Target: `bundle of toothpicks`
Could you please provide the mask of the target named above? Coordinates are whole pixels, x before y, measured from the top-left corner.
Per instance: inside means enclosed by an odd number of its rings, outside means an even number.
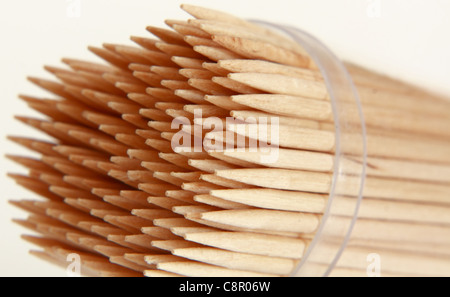
[[[302,262],[318,231],[328,204],[334,173],[336,136],[333,109],[323,75],[301,46],[288,37],[226,13],[190,5],[181,5],[194,18],[186,20],[167,20],[165,28],[147,27],[152,36],[132,36],[133,46],[107,43],[88,49],[101,59],[95,62],[64,58],[65,67],[45,66],[55,79],[51,80],[29,77],[29,81],[50,92],[49,99],[24,95],[19,96],[30,108],[41,113],[42,117],[17,116],[18,120],[50,136],[47,140],[12,135],[9,139],[37,153],[41,157],[7,156],[27,169],[26,174],[9,174],[17,183],[35,194],[34,198],[10,202],[29,213],[28,218],[14,220],[32,233],[22,238],[38,246],[31,254],[66,268],[68,256],[79,255],[82,274],[88,276],[118,276],[179,277],[230,276],[243,277],[290,276]],[[360,96],[367,134],[367,164],[362,203],[350,239],[329,276],[366,276],[371,264],[369,255],[378,255],[381,276],[450,276],[450,101],[429,92],[349,63],[345,64]],[[321,267],[331,264],[318,258],[314,264]],[[342,208],[342,218],[351,217],[353,213]]]

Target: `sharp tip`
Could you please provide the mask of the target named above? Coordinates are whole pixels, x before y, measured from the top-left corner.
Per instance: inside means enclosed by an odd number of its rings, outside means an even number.
[[[42,80],[39,78],[32,76],[27,76],[26,79],[31,82],[37,84],[39,84]]]

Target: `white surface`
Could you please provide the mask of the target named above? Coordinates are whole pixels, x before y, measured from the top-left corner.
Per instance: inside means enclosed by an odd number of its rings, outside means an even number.
[[[274,1],[254,0],[155,1],[151,0],[81,0],[80,11],[68,9],[77,0],[44,0],[38,1],[26,0],[2,1],[0,12],[0,35],[2,39],[0,80],[2,93],[1,124],[1,154],[30,154],[25,149],[4,140],[7,134],[34,136],[39,134],[12,119],[14,114],[33,115],[17,97],[18,93],[37,95],[46,94],[25,80],[27,75],[50,77],[42,68],[43,64],[59,66],[61,57],[82,58],[92,60],[98,59],[86,50],[86,45],[99,45],[103,42],[125,43],[132,44],[128,39],[129,35],[149,36],[145,29],[147,25],[164,26],[163,19],[184,19],[189,16],[178,8],[180,3],[196,4],[227,11],[243,18],[260,19],[293,25],[303,29],[316,36],[343,58],[374,69],[387,72],[394,76],[442,93],[450,95],[450,1],[442,0],[281,0]],[[20,167],[1,157],[0,162],[1,173],[0,224],[1,228],[0,259],[0,276],[66,276],[65,271],[29,256],[28,251],[32,247],[19,238],[24,229],[11,223],[11,218],[25,218],[25,213],[8,205],[6,200],[35,197],[5,177],[6,172],[25,172]]]

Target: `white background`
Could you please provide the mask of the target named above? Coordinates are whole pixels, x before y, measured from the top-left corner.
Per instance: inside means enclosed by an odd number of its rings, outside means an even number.
[[[1,156],[0,161],[0,232],[0,276],[66,276],[65,271],[50,265],[29,255],[28,250],[34,247],[21,240],[19,235],[26,230],[10,222],[12,218],[25,218],[25,213],[6,204],[9,199],[31,198],[35,196],[17,186],[6,176],[6,172],[24,173],[22,168],[3,158],[4,154],[31,154],[26,150],[5,140],[6,135],[40,136],[37,132],[13,120],[13,115],[35,115],[17,98],[17,94],[47,95],[40,90],[24,79],[29,75],[47,78],[52,77],[42,69],[43,64],[59,66],[61,57],[79,58],[97,61],[96,57],[87,51],[87,45],[99,46],[103,42],[132,44],[129,40],[129,35],[149,36],[145,29],[146,25],[164,26],[163,19],[184,19],[189,16],[178,8],[180,3],[196,4],[223,10],[244,18],[259,19],[293,25],[305,30],[319,38],[340,57],[450,96],[450,0],[244,0],[206,0],[202,1],[148,0],[81,0],[80,12],[68,8],[78,0],[17,0],[1,2],[0,13],[1,62],[0,77],[1,94],[0,137]]]

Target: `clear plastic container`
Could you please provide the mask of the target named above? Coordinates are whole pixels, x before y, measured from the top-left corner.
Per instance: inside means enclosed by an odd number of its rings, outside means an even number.
[[[342,62],[324,45],[314,37],[298,29],[260,21],[254,21],[260,24],[276,29],[289,36],[302,46],[316,64],[322,74],[328,90],[332,105],[335,127],[335,160],[332,184],[327,207],[323,215],[319,229],[297,268],[292,272],[291,276],[311,277],[316,276],[328,276],[335,266],[346,246],[357,218],[359,207],[361,203],[366,171],[366,135],[364,118],[358,94],[350,76]],[[353,163],[343,162],[344,158],[350,156],[363,161],[359,163]],[[348,118],[359,119],[359,123],[349,125]],[[342,211],[345,207],[347,213],[353,213],[353,216],[342,216]],[[359,152],[360,156],[355,156],[355,149]],[[353,203],[348,203],[351,196]],[[354,108],[348,108],[350,103]]]
[[[323,214],[321,223],[307,249],[291,276],[315,277],[320,276],[450,276],[450,129],[450,99],[390,77],[342,61],[317,39],[298,29],[264,22],[255,22],[280,32],[294,40],[310,57],[323,78],[333,110],[335,142],[334,168],[328,202]]]

